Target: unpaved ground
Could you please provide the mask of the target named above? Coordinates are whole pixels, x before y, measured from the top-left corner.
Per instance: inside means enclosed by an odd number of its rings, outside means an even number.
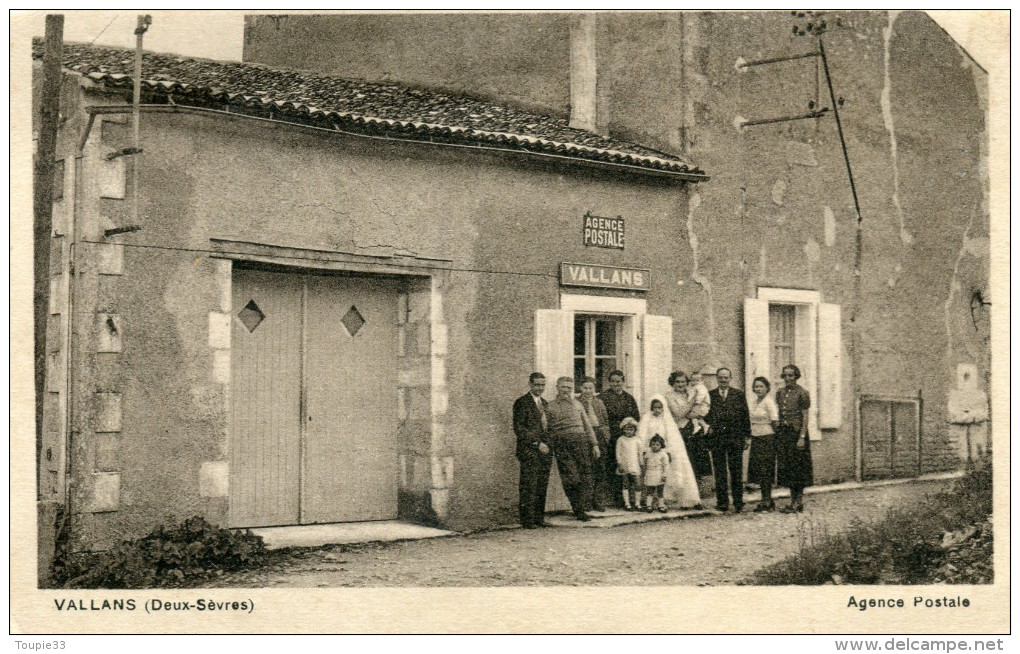
[[[328,547],[277,553],[268,567],[222,577],[209,585],[220,587],[481,586],[611,585],[616,586],[666,585],[723,585],[736,583],[757,570],[796,552],[802,543],[843,530],[855,519],[870,521],[883,517],[889,507],[905,507],[949,486],[950,481],[929,481],[874,488],[807,495],[805,514],[764,513],[720,514],[707,517],[627,525],[601,529],[563,527],[534,530],[501,530],[447,538],[395,543]]]

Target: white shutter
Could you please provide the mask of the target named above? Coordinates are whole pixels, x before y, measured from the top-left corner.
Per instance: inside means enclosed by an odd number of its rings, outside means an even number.
[[[672,370],[673,339],[672,334],[672,318],[668,316],[645,315],[643,319],[642,356],[643,361],[642,384],[642,393],[639,397],[641,415],[648,410],[647,403],[653,394],[663,394],[669,390],[668,378]]]
[[[535,312],[535,370],[544,374],[547,380],[545,395],[547,399],[553,399],[556,394],[555,383],[557,378],[563,376],[573,377],[573,311],[540,309]]]
[[[621,360],[619,368],[625,375],[625,389],[636,398],[640,399],[640,391],[641,379],[639,374],[640,364],[639,316],[629,316],[624,318],[622,327]]]
[[[808,391],[811,399],[811,405],[808,411],[808,433],[811,440],[821,440],[821,432],[818,426],[819,401],[818,382],[818,318],[817,303],[796,305],[795,322],[795,362],[800,368],[802,376],[798,382],[804,389]]]
[[[771,380],[770,367],[771,356],[769,338],[769,301],[752,298],[744,298],[744,344],[745,348],[744,377],[747,397],[751,397],[753,393],[752,388],[754,378],[760,376]]]
[[[572,311],[538,309],[535,318],[535,370],[546,375],[546,386],[545,397],[550,400],[556,397],[555,380],[563,375],[573,377],[573,325],[574,315]],[[551,471],[545,508],[547,512],[570,511],[570,504],[564,493],[555,462]]]
[[[842,401],[842,345],[841,306],[834,304],[819,304],[818,309],[818,328],[819,360],[817,385],[818,389],[818,405],[819,411],[818,424],[821,429],[836,429],[841,427],[843,410]]]

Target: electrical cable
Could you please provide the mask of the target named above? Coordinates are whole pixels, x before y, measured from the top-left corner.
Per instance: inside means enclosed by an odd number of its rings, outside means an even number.
[[[119,16],[115,15],[110,21],[96,36],[89,44],[93,46],[100,36],[116,21]]]

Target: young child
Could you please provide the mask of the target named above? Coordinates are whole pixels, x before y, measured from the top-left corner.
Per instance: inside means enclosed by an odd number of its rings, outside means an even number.
[[[644,476],[645,496],[648,500],[645,510],[649,512],[654,511],[657,505],[659,511],[663,513],[667,511],[663,498],[664,489],[670,464],[670,455],[665,449],[665,441],[659,434],[655,434],[649,441],[650,451],[644,452]]]
[[[627,511],[638,510],[640,506],[640,479],[642,467],[641,446],[640,440],[636,436],[638,428],[638,422],[631,417],[626,417],[620,424],[622,434],[616,444],[617,473],[622,479],[622,495],[624,507]]]
[[[708,425],[703,418],[708,412],[710,405],[710,397],[709,392],[702,380],[700,371],[694,371],[690,374],[689,381],[689,387],[690,393],[693,398],[693,407],[690,417],[693,427],[692,434],[706,434],[708,430]]]

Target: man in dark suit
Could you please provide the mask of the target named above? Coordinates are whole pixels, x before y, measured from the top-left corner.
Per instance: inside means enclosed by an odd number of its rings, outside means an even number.
[[[710,392],[710,409],[705,419],[711,428],[706,440],[710,453],[714,472],[717,501],[716,510],[728,511],[729,503],[727,491],[732,495],[734,511],[739,513],[743,507],[743,450],[749,446],[751,437],[749,411],[744,392],[730,387],[731,371],[726,368],[719,368],[716,374],[718,387]]]
[[[521,525],[526,529],[545,527],[544,516],[547,489],[551,464],[551,451],[547,433],[548,423],[546,414],[547,402],[541,396],[546,384],[545,376],[535,371],[529,378],[530,391],[517,399],[513,406],[513,426],[516,437],[516,454],[520,466],[519,489],[519,513]]]

